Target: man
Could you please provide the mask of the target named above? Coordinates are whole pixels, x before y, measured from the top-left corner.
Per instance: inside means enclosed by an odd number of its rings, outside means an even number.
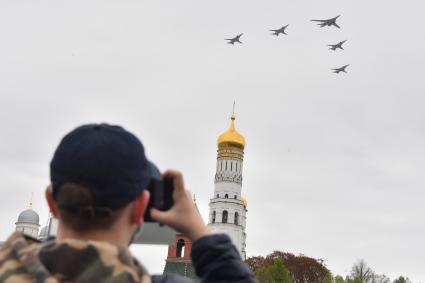
[[[188,279],[176,276],[150,276],[142,264],[131,255],[128,248],[135,234],[143,224],[143,218],[149,202],[149,193],[146,189],[151,180],[153,172],[153,166],[145,157],[143,145],[135,136],[118,126],[101,124],[80,126],[64,137],[57,148],[50,165],[51,184],[46,190],[46,198],[52,215],[59,220],[57,238],[40,243],[19,233],[14,233],[0,250],[0,282],[88,282],[189,282]],[[253,275],[242,262],[236,249],[226,235],[211,235],[192,201],[189,193],[185,190],[182,175],[178,172],[169,170],[164,175],[174,179],[174,205],[167,211],[151,210],[152,218],[183,233],[193,241],[192,258],[197,274],[203,282],[255,282]]]

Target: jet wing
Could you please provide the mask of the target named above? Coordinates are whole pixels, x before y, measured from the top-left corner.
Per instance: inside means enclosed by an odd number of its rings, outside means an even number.
[[[341,28],[340,27],[337,23],[334,22],[334,23],[331,24],[337,27],[337,28]]]

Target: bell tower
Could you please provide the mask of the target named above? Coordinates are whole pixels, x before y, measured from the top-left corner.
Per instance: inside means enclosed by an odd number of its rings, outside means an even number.
[[[189,238],[182,234],[177,234],[175,238],[174,244],[168,246],[168,254],[165,265],[163,273],[166,274],[177,274],[181,276],[191,278],[195,282],[202,282],[196,275],[195,269],[192,264],[191,259],[192,242]],[[193,200],[194,204],[197,208],[195,196],[193,194]]]
[[[245,140],[243,136],[235,130],[235,116],[233,112],[231,118],[231,122],[228,130],[218,137],[217,144],[217,158],[215,180],[214,194],[209,203],[210,210],[209,215],[209,228],[216,233],[224,233],[229,235],[239,252],[244,261],[246,258],[246,234],[245,230],[246,226],[247,201],[241,196],[242,182],[243,163],[245,144]]]
[[[199,279],[196,276],[195,270],[191,262],[190,253],[191,255],[192,242],[185,236],[181,234],[178,234],[174,244],[168,247],[168,255],[166,260],[166,264],[163,273],[166,274],[170,273],[179,275],[190,278],[196,281]]]

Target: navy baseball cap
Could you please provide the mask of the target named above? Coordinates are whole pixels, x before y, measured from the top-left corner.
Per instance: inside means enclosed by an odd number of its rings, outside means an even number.
[[[55,152],[50,165],[50,173],[53,198],[56,199],[58,192],[63,184],[68,183],[78,184],[88,189],[93,195],[93,206],[114,209],[119,209],[137,198],[149,184],[152,178],[160,174],[157,168],[146,158],[143,145],[137,137],[120,126],[105,124],[89,124],[80,126],[69,133],[63,138]]]

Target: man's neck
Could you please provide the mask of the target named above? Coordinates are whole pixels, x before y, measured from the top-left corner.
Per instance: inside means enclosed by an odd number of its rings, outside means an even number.
[[[69,228],[61,224],[59,224],[57,236],[57,240],[72,239],[76,239],[86,241],[98,241],[107,242],[119,246],[128,247],[129,243],[129,240],[125,233],[121,232],[121,233],[114,231],[117,229],[112,228],[105,230],[99,230],[99,229],[81,232],[76,231]]]

